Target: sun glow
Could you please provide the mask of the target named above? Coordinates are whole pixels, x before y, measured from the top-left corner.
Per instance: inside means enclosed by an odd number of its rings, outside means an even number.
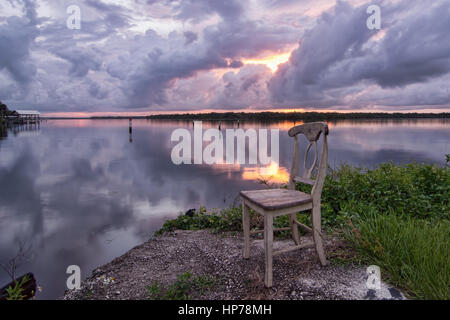
[[[267,57],[259,59],[255,59],[243,60],[242,62],[245,64],[261,64],[265,65],[273,71],[271,72],[276,72],[280,64],[282,64],[288,61],[291,55],[291,51],[287,53],[279,54],[267,56]]]
[[[273,183],[286,183],[289,179],[289,173],[286,168],[282,167],[281,168],[277,162],[272,161],[268,166],[264,167],[250,167],[244,168],[242,175],[243,180],[262,180],[267,181]]]

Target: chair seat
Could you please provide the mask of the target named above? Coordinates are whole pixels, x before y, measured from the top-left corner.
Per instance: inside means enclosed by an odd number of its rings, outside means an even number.
[[[247,200],[261,207],[265,210],[274,210],[283,209],[300,205],[311,203],[312,199],[311,195],[306,193],[294,190],[282,189],[269,189],[265,190],[240,191],[240,195]]]

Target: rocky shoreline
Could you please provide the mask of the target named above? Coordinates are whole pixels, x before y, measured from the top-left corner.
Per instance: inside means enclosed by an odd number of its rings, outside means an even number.
[[[162,287],[167,287],[177,281],[177,276],[187,272],[195,276],[207,276],[215,280],[213,287],[207,290],[190,289],[189,298],[206,300],[223,299],[231,300],[250,299],[314,300],[369,299],[405,299],[399,290],[382,282],[380,290],[368,290],[366,284],[367,277],[366,267],[348,264],[341,265],[333,263],[325,267],[321,266],[313,249],[304,249],[287,253],[274,259],[274,285],[271,289],[264,288],[264,252],[262,239],[253,239],[250,259],[245,261],[242,257],[243,236],[239,233],[213,234],[210,230],[190,231],[177,230],[153,238],[131,250],[107,264],[95,269],[90,277],[84,280],[79,290],[65,291],[64,300],[144,300],[150,298],[147,288],[157,283]],[[342,243],[334,238],[326,238],[325,243],[325,250],[330,253],[338,251]],[[274,250],[292,245],[292,240],[279,240],[274,243]],[[306,236],[301,241],[311,241]]]

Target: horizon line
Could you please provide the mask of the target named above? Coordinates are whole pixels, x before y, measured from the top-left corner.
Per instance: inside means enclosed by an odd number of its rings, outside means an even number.
[[[305,109],[298,108],[294,109],[278,109],[256,110],[243,109],[241,110],[228,110],[224,109],[218,110],[214,109],[194,110],[153,111],[134,111],[126,112],[116,111],[94,112],[43,112],[41,117],[46,118],[57,118],[80,119],[102,118],[121,117],[148,117],[158,115],[164,115],[205,114],[214,113],[218,114],[231,113],[263,113],[267,112],[276,113],[336,113],[348,114],[351,113],[355,114],[360,113],[371,113],[396,114],[409,114],[413,113],[422,114],[438,114],[449,113],[450,110],[436,109],[401,110],[396,111],[378,110],[371,109],[367,110],[341,110],[329,109],[325,110],[321,109]]]

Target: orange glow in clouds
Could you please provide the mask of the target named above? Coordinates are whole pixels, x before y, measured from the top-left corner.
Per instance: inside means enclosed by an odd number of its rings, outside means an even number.
[[[288,61],[291,55],[291,52],[287,52],[289,53],[277,54],[268,56],[264,58],[259,59],[255,59],[243,60],[241,61],[245,64],[261,64],[265,65],[272,70],[273,73],[277,71],[279,65]]]

